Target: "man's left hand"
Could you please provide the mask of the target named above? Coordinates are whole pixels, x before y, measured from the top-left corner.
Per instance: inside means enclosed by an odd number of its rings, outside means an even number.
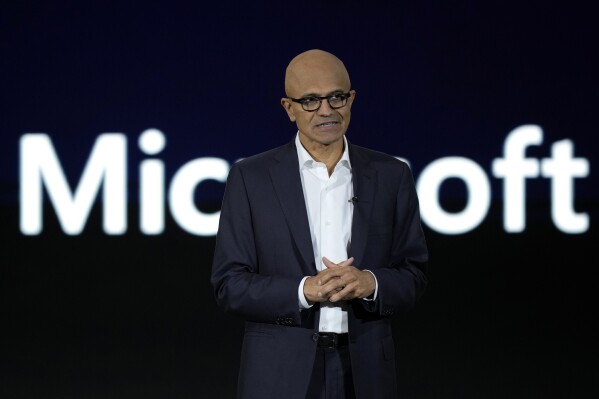
[[[365,298],[369,296],[374,292],[376,285],[375,279],[370,272],[361,270],[352,265],[340,264],[334,263],[324,256],[322,261],[327,268],[327,273],[322,273],[325,279],[321,280],[321,284],[326,291],[336,292],[328,298],[330,302],[335,302],[343,300],[348,300],[356,298]]]

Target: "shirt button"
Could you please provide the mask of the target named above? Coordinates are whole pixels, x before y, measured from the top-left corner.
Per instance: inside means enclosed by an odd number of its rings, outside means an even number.
[[[321,328],[323,331],[327,331],[327,329],[328,329],[326,325],[322,325],[324,326],[321,326]]]
[[[330,221],[326,221],[325,224],[326,226],[330,226],[331,224],[331,222]]]

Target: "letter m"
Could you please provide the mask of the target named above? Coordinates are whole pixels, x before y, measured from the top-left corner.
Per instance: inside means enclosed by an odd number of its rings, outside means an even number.
[[[77,235],[83,230],[100,187],[103,183],[103,223],[104,233],[113,235],[122,234],[127,230],[126,205],[126,136],[118,133],[102,134],[97,138],[74,193],[71,190],[48,134],[23,134],[20,140],[20,231],[26,235],[37,235],[43,231],[43,186],[45,187],[50,201],[53,206],[63,231],[70,235]]]

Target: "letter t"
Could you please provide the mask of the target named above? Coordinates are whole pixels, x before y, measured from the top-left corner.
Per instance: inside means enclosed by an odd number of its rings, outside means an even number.
[[[589,172],[589,163],[587,159],[583,158],[573,158],[573,144],[571,140],[566,139],[557,142],[552,145],[552,157],[543,159],[542,162],[542,174],[544,177],[551,178],[551,207],[552,219],[557,228],[566,233],[574,234],[587,232],[589,224],[589,218],[587,213],[576,213],[573,208],[574,196],[574,191],[573,178],[578,177],[587,177]]]

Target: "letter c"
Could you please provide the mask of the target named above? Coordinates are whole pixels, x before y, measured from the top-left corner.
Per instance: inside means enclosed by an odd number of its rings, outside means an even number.
[[[217,233],[220,215],[220,211],[209,214],[204,213],[197,209],[194,202],[194,191],[196,186],[204,180],[214,180],[225,183],[230,169],[230,166],[227,161],[219,158],[208,157],[193,160],[188,162],[177,171],[172,180],[169,192],[169,200],[171,213],[181,228],[190,233],[201,236],[211,236]]]

